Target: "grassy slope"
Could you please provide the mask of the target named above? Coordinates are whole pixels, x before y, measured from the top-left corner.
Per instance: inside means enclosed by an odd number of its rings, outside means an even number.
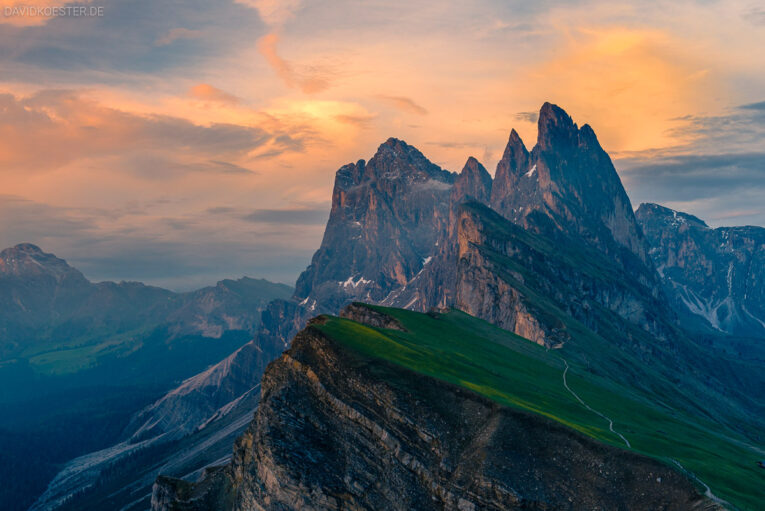
[[[472,390],[502,404],[541,414],[602,442],[625,448],[624,441],[609,430],[607,421],[580,404],[563,386],[564,357],[569,363],[568,384],[589,406],[612,418],[615,430],[629,439],[633,450],[670,464],[673,458],[710,486],[714,494],[741,509],[761,509],[765,474],[755,463],[764,456],[746,445],[745,439],[711,421],[666,404],[670,399],[642,388],[628,387],[587,371],[570,348],[549,351],[522,338],[458,311],[432,316],[403,310],[373,307],[398,319],[408,331],[376,329],[344,319],[332,318],[318,328],[342,344],[366,355],[387,360],[407,368]],[[668,394],[672,393],[672,383],[652,382]],[[620,365],[627,366],[636,361],[620,360]]]

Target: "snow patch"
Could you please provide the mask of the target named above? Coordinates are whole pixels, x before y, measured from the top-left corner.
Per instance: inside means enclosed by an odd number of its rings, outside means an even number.
[[[371,284],[373,281],[363,278],[363,276],[359,276],[355,282],[352,275],[345,281],[341,281],[337,282],[346,289],[350,287],[357,289],[360,285],[364,285]]]

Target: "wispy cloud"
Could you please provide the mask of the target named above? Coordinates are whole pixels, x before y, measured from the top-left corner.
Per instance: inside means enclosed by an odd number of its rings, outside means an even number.
[[[765,111],[765,101],[762,101],[758,102],[741,105],[739,107],[740,109],[749,110]]]
[[[519,121],[532,123],[536,123],[538,120],[538,111],[526,111],[524,112],[519,112],[515,114],[514,118]]]
[[[397,109],[405,112],[420,115],[427,115],[429,111],[409,97],[401,96],[379,95],[376,97]]]
[[[236,104],[240,103],[241,99],[209,84],[204,83],[193,86],[189,91],[191,97],[204,101],[232,104]]]
[[[155,45],[160,46],[164,46],[169,45],[179,40],[190,39],[196,39],[201,38],[205,33],[201,30],[196,30],[180,27],[174,28],[168,31],[160,37],[156,39]]]
[[[292,18],[302,5],[302,0],[234,0],[238,3],[255,8],[264,22],[269,25],[279,27]]]
[[[320,92],[326,89],[331,85],[326,71],[318,68],[299,69],[290,62],[280,56],[277,51],[277,46],[279,39],[279,35],[274,32],[262,37],[258,42],[258,49],[261,54],[287,86],[300,89],[303,92],[309,94]]]
[[[251,212],[243,217],[247,221],[258,223],[292,224],[315,225],[325,225],[329,214],[329,209],[312,210],[300,209],[259,209]]]

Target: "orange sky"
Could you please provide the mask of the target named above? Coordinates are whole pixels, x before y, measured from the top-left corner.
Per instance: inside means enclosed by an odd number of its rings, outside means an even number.
[[[639,180],[652,157],[679,158],[702,151],[710,135],[701,128],[716,120],[729,131],[740,106],[764,100],[765,57],[753,48],[765,47],[765,11],[748,2],[581,2],[572,7],[566,2],[476,2],[465,5],[436,2],[320,2],[244,0],[196,3],[143,0],[128,7],[114,0],[90,3],[103,8],[103,16],[35,18],[13,15],[14,1],[0,1],[0,238],[3,245],[31,240],[80,264],[95,278],[139,278],[176,287],[222,277],[224,271],[245,272],[291,282],[319,243],[335,170],[347,162],[371,157],[377,145],[391,135],[405,139],[442,167],[457,171],[471,154],[493,170],[511,128],[516,127],[530,148],[536,136],[534,114],[545,100],[562,105],[579,124],[589,123],[616,161],[633,200],[662,200],[697,213],[729,218],[721,197],[656,195]],[[180,274],[168,276],[152,258],[142,261],[138,247],[187,256]],[[117,259],[129,241],[136,254],[131,264]],[[284,210],[283,219],[275,212],[252,221],[252,210]],[[216,246],[231,251],[229,265],[216,259]],[[749,152],[762,145],[758,137],[736,147]],[[744,209],[754,219],[763,211]],[[285,264],[285,250],[295,256]]]

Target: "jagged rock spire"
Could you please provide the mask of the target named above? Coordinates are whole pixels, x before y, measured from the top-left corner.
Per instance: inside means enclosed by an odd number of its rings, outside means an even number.
[[[472,156],[468,158],[461,172],[456,179],[452,192],[452,202],[457,203],[472,199],[484,203],[488,203],[490,199],[492,184],[491,176],[482,164]]]

